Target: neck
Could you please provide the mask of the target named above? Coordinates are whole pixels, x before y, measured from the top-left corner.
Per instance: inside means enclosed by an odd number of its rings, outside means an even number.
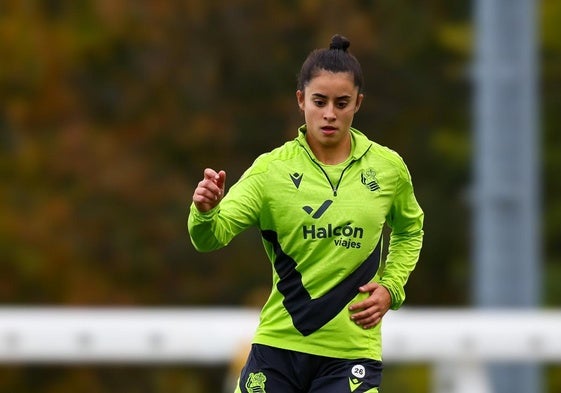
[[[344,162],[349,156],[351,152],[351,139],[349,134],[348,137],[338,145],[332,146],[315,146],[309,145],[316,158],[322,163],[328,165],[335,165]]]

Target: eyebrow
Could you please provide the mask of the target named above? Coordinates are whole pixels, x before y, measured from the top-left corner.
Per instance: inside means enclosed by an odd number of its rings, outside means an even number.
[[[312,96],[315,97],[324,99],[328,99],[328,96],[318,93],[313,93]],[[350,99],[353,97],[350,95],[344,95],[342,96],[336,97],[337,100],[344,99]]]

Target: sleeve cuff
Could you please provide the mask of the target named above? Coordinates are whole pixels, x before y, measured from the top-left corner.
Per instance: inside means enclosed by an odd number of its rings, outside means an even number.
[[[213,219],[215,215],[219,212],[219,205],[218,205],[212,209],[206,212],[202,212],[200,211],[196,208],[194,203],[192,203],[190,207],[190,212],[193,218],[200,222],[209,221]]]
[[[396,289],[386,283],[382,281],[380,284],[381,285],[387,289],[390,294],[391,298],[391,304],[390,309],[395,310],[399,309],[401,307],[404,302],[405,298],[405,296],[402,290]]]

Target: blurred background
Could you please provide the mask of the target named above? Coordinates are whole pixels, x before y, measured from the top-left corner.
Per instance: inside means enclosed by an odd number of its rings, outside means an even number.
[[[332,35],[339,32],[351,40],[351,52],[361,61],[366,79],[365,101],[353,124],[376,141],[401,153],[412,174],[418,198],[426,214],[425,239],[421,260],[407,286],[408,306],[463,307],[472,305],[472,278],[473,94],[472,70],[474,46],[473,1],[437,0],[414,2],[402,0],[303,1],[207,0],[162,1],[84,0],[2,0],[0,7],[0,295],[0,306],[132,306],[258,306],[270,285],[271,271],[256,230],[243,233],[227,249],[208,254],[197,254],[188,240],[185,221],[193,191],[206,166],[226,170],[231,185],[258,155],[293,138],[303,120],[295,103],[296,74],[311,49],[327,46]],[[561,307],[561,137],[561,1],[552,0],[537,1],[540,174],[541,248],[543,252],[543,278],[540,288],[540,307]],[[208,392],[224,378],[228,365],[206,366],[162,365],[62,366],[0,365],[0,392]],[[384,379],[385,392],[427,393],[429,381],[427,365],[388,365]],[[561,392],[561,366],[552,364],[545,368],[546,392]]]

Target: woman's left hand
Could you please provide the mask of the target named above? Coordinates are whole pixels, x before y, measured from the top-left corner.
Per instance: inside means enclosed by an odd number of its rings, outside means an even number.
[[[350,305],[349,309],[351,313],[351,318],[356,324],[361,326],[365,329],[371,328],[377,325],[382,319],[382,318],[389,309],[391,305],[391,296],[389,292],[386,288],[375,282],[372,282],[360,287],[359,291],[363,293],[368,293],[371,295],[366,299]]]

